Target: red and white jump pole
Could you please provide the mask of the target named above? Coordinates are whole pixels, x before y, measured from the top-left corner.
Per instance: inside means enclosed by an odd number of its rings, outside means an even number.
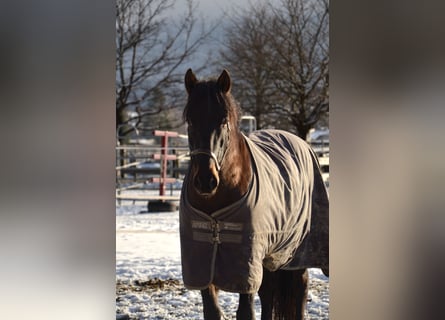
[[[172,160],[176,160],[177,156],[172,154],[168,154],[168,137],[178,137],[179,134],[177,132],[156,130],[152,132],[156,136],[161,136],[161,153],[156,154],[152,155],[155,160],[161,160],[161,170],[160,177],[151,179],[154,182],[159,182],[159,196],[161,197],[165,196],[166,186],[167,183],[176,181],[175,179],[167,177],[167,161]],[[172,204],[164,199],[160,199],[159,201],[151,202],[148,203],[148,211],[172,211]]]

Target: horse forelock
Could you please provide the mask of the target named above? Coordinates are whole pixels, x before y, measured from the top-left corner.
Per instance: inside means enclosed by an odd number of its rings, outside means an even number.
[[[238,128],[239,114],[239,108],[230,92],[225,94],[220,90],[215,79],[198,82],[189,95],[184,111],[183,116],[184,120],[188,123],[207,117],[208,120],[213,117],[219,120],[226,119],[230,121],[232,127]]]

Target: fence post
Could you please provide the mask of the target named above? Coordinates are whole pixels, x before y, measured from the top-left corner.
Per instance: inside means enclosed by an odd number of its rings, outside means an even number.
[[[177,132],[156,130],[152,132],[156,136],[161,136],[161,151],[160,155],[154,155],[154,159],[160,157],[161,165],[161,171],[159,181],[159,195],[164,197],[166,189],[166,184],[169,180],[167,177],[167,160],[176,160],[176,155],[171,155],[167,154],[168,150],[168,137],[176,137],[179,135]],[[172,207],[170,203],[164,200],[148,203],[148,211],[171,211]]]

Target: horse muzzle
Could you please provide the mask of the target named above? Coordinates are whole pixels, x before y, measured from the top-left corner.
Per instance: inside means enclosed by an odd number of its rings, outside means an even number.
[[[195,174],[192,174],[193,180],[193,186],[198,194],[205,196],[210,196],[214,195],[216,191],[219,184],[219,177],[217,169],[213,163],[209,163],[209,166],[204,168],[195,167],[192,171]]]
[[[218,178],[218,177],[211,175],[203,177],[201,176],[197,176],[194,178],[193,185],[198,194],[199,194],[203,196],[210,196],[214,194],[215,193],[219,183]]]

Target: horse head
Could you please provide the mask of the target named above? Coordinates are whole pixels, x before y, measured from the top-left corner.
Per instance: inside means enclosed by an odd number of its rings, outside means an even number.
[[[194,187],[198,194],[209,197],[215,194],[220,182],[220,174],[221,168],[224,164],[224,159],[229,147],[231,132],[237,122],[237,116],[232,109],[233,99],[230,92],[231,86],[231,81],[229,73],[224,69],[220,76],[215,80],[199,81],[190,68],[185,75],[185,85],[188,95],[188,99],[187,104],[184,110],[184,117],[188,126],[188,135],[191,159],[191,163],[190,172]]]

